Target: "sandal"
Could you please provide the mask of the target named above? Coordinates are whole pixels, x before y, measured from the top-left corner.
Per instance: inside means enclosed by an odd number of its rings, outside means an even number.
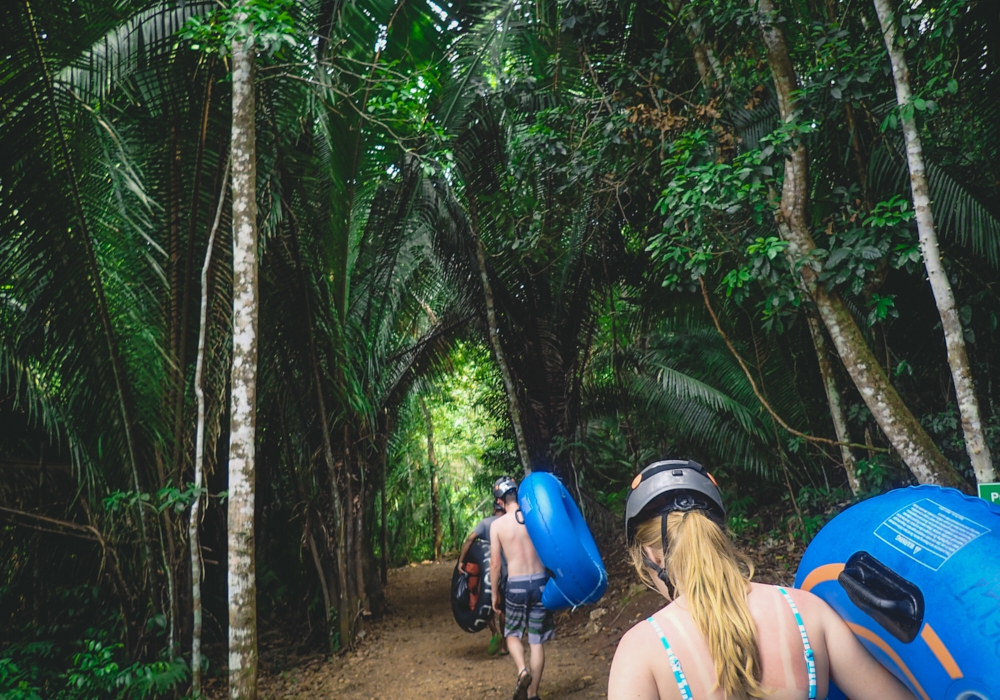
[[[513,700],[527,700],[527,689],[533,679],[527,668],[523,668],[519,674],[513,698]]]

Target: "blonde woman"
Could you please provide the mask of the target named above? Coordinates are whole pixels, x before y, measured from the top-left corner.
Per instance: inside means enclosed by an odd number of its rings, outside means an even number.
[[[670,460],[649,465],[633,480],[626,503],[626,532],[631,558],[642,581],[673,602],[631,629],[620,641],[611,670],[607,700],[718,700],[764,698],[771,700],[826,699],[831,680],[853,700],[913,700],[913,695],[866,651],[844,622],[824,601],[806,591],[751,583],[752,566],[746,556],[735,549],[725,531],[726,515],[715,480],[697,462]]]

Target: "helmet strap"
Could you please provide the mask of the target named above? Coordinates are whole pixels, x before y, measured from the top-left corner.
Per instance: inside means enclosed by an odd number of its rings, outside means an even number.
[[[670,585],[668,576],[665,570],[650,559],[644,556],[643,561],[646,566],[654,571],[659,579],[665,583],[669,587]]]
[[[667,589],[669,600],[673,600],[676,596],[676,592],[672,584],[666,571],[650,559],[644,556],[643,560],[646,566],[654,571],[657,577],[663,582]]]
[[[667,573],[664,568],[658,565],[646,556],[643,556],[643,561],[646,566],[654,571],[656,575],[664,584],[667,587],[671,600],[674,596],[674,590]],[[667,513],[661,514],[661,549],[666,555],[666,549]]]

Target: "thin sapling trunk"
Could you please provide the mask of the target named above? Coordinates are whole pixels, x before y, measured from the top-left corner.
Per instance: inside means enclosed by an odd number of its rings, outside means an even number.
[[[531,474],[531,460],[524,432],[517,389],[500,340],[493,293],[487,270],[485,249],[480,235],[477,217],[474,204],[470,209],[472,224],[470,228],[476,249],[477,261],[485,300],[489,340],[501,372],[508,400],[508,404],[518,452],[525,474]]]
[[[430,475],[430,486],[433,546],[433,555],[434,561],[439,561],[441,554],[441,546],[442,538],[440,516],[438,473],[437,462],[434,449],[433,421],[425,400],[421,395],[419,400],[425,422],[427,437],[428,460]]]
[[[807,320],[816,355],[833,424],[849,486],[853,494],[858,495],[862,489],[857,473],[857,465],[849,446],[850,438],[846,416],[833,369],[829,357],[823,332],[822,323],[811,311],[807,311],[808,315]]]
[[[982,426],[979,408],[964,340],[964,332],[949,279],[943,266],[932,212],[921,141],[917,123],[908,67],[896,24],[891,0],[874,0],[891,63],[906,149],[914,208],[920,246],[925,267],[942,323],[949,364],[953,380],[964,436],[966,450],[979,483],[994,482],[996,476]]]
[[[192,697],[197,700],[201,697],[201,669],[202,665],[201,640],[203,624],[201,590],[202,564],[199,526],[201,517],[202,491],[204,480],[204,462],[206,415],[206,403],[204,387],[204,368],[205,364],[209,301],[209,277],[216,234],[219,227],[225,199],[225,189],[228,184],[229,160],[222,178],[223,185],[214,221],[208,240],[201,276],[201,299],[198,342],[194,385],[197,408],[197,415],[194,466],[194,498],[190,512],[188,528],[191,561],[192,631],[191,663],[192,673]]]

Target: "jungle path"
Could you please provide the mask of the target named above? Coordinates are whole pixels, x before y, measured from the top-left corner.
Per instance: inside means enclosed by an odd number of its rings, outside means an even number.
[[[317,659],[302,666],[261,676],[261,697],[267,700],[323,700],[335,698],[346,700],[386,700],[456,698],[498,699],[511,697],[516,677],[515,666],[508,656],[489,656],[486,650],[490,638],[488,630],[477,634],[466,633],[455,624],[450,607],[450,585],[454,562],[416,564],[390,571],[387,591],[389,611],[381,621],[374,624],[357,650],[333,659]],[[606,697],[608,672],[618,640],[637,618],[648,614],[663,604],[653,593],[634,589],[631,580],[624,591],[613,588],[599,606],[556,615],[556,639],[546,645],[546,662],[540,697],[577,699]],[[610,625],[610,630],[589,624],[589,614],[596,609],[606,610],[598,621]],[[620,600],[630,592],[634,596],[623,605]]]
[[[382,619],[371,626],[355,650],[339,656],[304,659],[270,670],[263,663],[259,687],[261,700],[403,700],[460,699],[499,700],[511,698],[516,677],[514,665],[508,656],[492,657],[487,654],[489,631],[469,635],[454,622],[450,606],[450,586],[454,560],[437,563],[423,562],[390,571],[387,590],[388,610]],[[546,645],[546,663],[540,695],[544,700],[606,698],[609,669],[617,644],[626,630],[664,605],[661,598],[638,583],[622,556],[607,557],[609,589],[598,605],[556,614],[556,639]],[[772,542],[743,547],[757,566],[754,581],[790,585],[804,547],[792,543]]]

